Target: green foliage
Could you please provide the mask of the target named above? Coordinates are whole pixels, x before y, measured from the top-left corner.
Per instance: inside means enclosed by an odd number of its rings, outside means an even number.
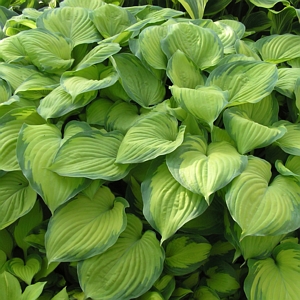
[[[96,299],[150,299],[295,300],[299,296],[300,160],[300,24],[299,1],[245,0],[241,1],[185,0],[68,0],[62,1],[0,0],[0,299],[15,300]]]

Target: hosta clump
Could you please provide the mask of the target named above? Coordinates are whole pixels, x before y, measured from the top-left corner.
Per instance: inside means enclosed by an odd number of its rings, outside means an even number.
[[[204,299],[295,300],[300,291],[298,230],[300,226],[300,138],[299,111],[300,107],[299,26],[295,1],[257,1],[239,2],[239,9],[230,1],[172,1],[173,9],[150,5],[140,6],[123,6],[99,0],[64,0],[57,6],[55,0],[41,10],[29,8],[33,5],[26,0],[19,8],[14,1],[0,2],[0,83],[0,299]],[[249,10],[245,15],[235,13]]]

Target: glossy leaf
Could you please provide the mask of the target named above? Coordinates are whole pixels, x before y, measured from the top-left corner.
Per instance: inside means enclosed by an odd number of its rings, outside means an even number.
[[[116,242],[120,234],[126,228],[126,220],[125,209],[128,205],[127,201],[122,198],[116,198],[107,187],[100,187],[92,199],[80,194],[75,199],[70,201],[64,206],[57,210],[50,220],[45,238],[45,245],[47,253],[48,262],[61,261],[66,261],[66,262],[83,260],[96,255],[103,253]],[[81,215],[76,215],[79,210]]]
[[[277,175],[271,183],[271,165],[265,160],[255,157],[250,157],[246,168],[243,173],[234,180],[228,190],[225,197],[228,208],[232,217],[239,225],[242,229],[241,238],[251,235],[259,236],[284,234],[295,230],[298,226],[300,220],[300,216],[297,211],[300,205],[298,195],[300,191],[300,187],[297,181],[291,177]]]
[[[186,54],[195,64],[198,68],[202,70],[212,66],[216,65],[223,55],[223,47],[221,42],[219,38],[215,32],[210,29],[200,27],[195,25],[191,23],[179,23],[168,26],[168,34],[161,42],[161,47],[169,60],[177,50],[179,50]]]
[[[203,195],[208,204],[210,203],[210,195],[228,184],[232,179],[240,174],[245,168],[247,164],[247,158],[239,154],[233,146],[227,142],[213,142],[209,144],[200,136],[193,136],[189,135],[185,139],[181,146],[167,156],[167,165],[171,173],[179,183],[192,192]]]
[[[99,130],[94,130],[76,134],[65,142],[53,158],[53,162],[49,168],[51,170],[62,176],[77,177],[76,181],[81,180],[80,178],[84,177],[92,179],[101,179],[113,181],[119,180],[123,178],[128,174],[130,167],[128,164],[120,164],[115,162],[120,145],[123,139],[123,134],[117,131],[115,131],[108,133],[103,133]]]
[[[122,299],[127,300],[138,297],[148,291],[161,274],[163,268],[164,252],[160,246],[153,231],[147,231],[142,235],[142,223],[138,218],[133,215],[127,215],[128,223],[125,230],[120,236],[116,243],[104,253],[86,260],[79,262],[78,267],[79,282],[84,292],[86,297],[90,297],[96,300],[99,299],[103,300],[107,299]]]
[[[89,183],[85,178],[74,178],[62,177],[49,170],[53,160],[57,153],[62,143],[66,141],[68,134],[68,126],[66,129],[64,140],[59,129],[53,125],[47,124],[42,125],[23,125],[19,137],[17,145],[17,155],[19,163],[23,173],[30,183],[31,187],[41,196],[52,212],[60,205],[73,197]],[[77,129],[77,133],[84,130],[78,123],[74,125]],[[69,130],[72,130],[72,126],[70,126]]]
[[[207,204],[201,195],[192,193],[179,184],[173,177],[169,171],[165,163],[161,159],[154,163],[153,163],[149,170],[145,179],[142,183],[141,187],[144,206],[143,207],[143,214],[152,227],[158,231],[161,235],[161,243],[170,237],[187,222],[203,213],[207,207]]]
[[[149,114],[134,124],[127,132],[121,144],[117,154],[116,163],[120,163],[124,164],[131,163],[141,163],[155,158],[159,156],[164,155],[173,151],[182,143],[184,134],[185,126],[180,126],[178,131],[178,124],[176,118],[165,113],[159,112]]]
[[[223,90],[229,92],[229,98],[230,106],[245,103],[256,103],[271,93],[277,81],[277,69],[275,65],[269,63],[252,61],[238,61],[224,64],[223,64],[213,70],[210,74],[205,85],[214,85],[218,86]]]

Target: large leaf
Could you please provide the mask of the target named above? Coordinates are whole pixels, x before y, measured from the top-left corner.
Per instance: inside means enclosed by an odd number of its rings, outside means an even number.
[[[9,99],[12,94],[11,86],[4,80],[3,81],[0,77],[0,103],[6,102]]]
[[[46,29],[54,33],[58,32],[62,34],[71,40],[74,47],[80,44],[97,42],[101,39],[100,35],[89,16],[89,12],[85,9],[80,7],[63,7],[50,10],[45,10],[41,16],[37,20],[37,27]]]
[[[103,98],[100,98],[95,100],[86,107],[86,117],[87,123],[92,124],[97,124],[103,126],[104,126],[106,119],[107,114],[110,109],[114,103],[111,101],[107,99]]]
[[[204,212],[207,207],[207,204],[201,195],[193,193],[182,186],[173,178],[166,165],[160,158],[149,168],[147,175],[141,186],[143,201],[143,214],[152,227],[158,231],[161,235],[161,243],[170,237],[187,222],[195,218]]]
[[[178,0],[188,13],[192,19],[202,19],[203,17],[205,6],[208,1],[209,0]]]
[[[92,199],[80,193],[75,199],[70,201],[56,211],[50,220],[45,238],[45,245],[47,253],[48,262],[61,261],[66,261],[66,262],[83,260],[96,255],[103,253],[116,242],[120,234],[126,228],[126,218],[125,209],[128,205],[127,201],[122,198],[115,198],[108,187],[100,187]],[[80,215],[76,214],[80,210]]]
[[[248,164],[243,173],[234,180],[228,189],[225,197],[228,208],[233,219],[238,223],[242,230],[241,239],[250,235],[260,236],[269,235],[278,235],[287,233],[299,228],[300,216],[298,212],[300,205],[299,196],[300,191],[300,187],[296,179],[279,175],[270,183],[271,177],[271,166],[267,161],[250,155]]]
[[[165,93],[165,89],[161,81],[154,76],[142,63],[138,58],[131,54],[125,53],[120,54],[113,55],[113,62],[118,73],[120,77],[122,86],[126,92],[131,98],[133,100],[142,106],[147,107],[157,104],[163,100]]]
[[[57,73],[59,74],[66,70],[70,68],[73,62],[71,55],[72,46],[70,41],[66,39],[61,35],[53,33],[44,29],[39,28],[39,29],[25,31],[19,34],[21,42],[28,56],[34,65],[38,67],[41,71],[49,73]]]
[[[286,96],[290,98],[293,98],[295,89],[296,89],[295,85],[297,81],[297,80],[300,76],[300,68],[293,67],[291,68],[282,68],[278,69],[278,80],[275,87],[275,90]]]
[[[20,284],[17,278],[13,276],[13,275],[6,271],[0,273],[0,287],[1,299],[5,300],[20,299],[21,299],[21,294],[22,292]]]
[[[248,61],[237,61],[221,65],[214,69],[210,74],[205,85],[217,85],[223,90],[229,92],[229,99],[230,105],[235,105],[249,102],[250,103],[254,103],[258,102],[272,92],[277,81],[277,70],[276,65],[264,62]]]
[[[274,63],[274,64],[279,63],[290,60],[295,58],[300,57],[300,55],[297,51],[300,40],[300,36],[296,35],[288,34],[283,35],[273,35],[264,37],[256,41],[256,47],[261,55],[264,61]]]
[[[206,261],[209,256],[211,245],[206,239],[200,236],[195,237],[179,234],[175,236],[167,243],[166,248],[165,271],[168,273],[176,276],[188,274],[194,271],[200,267]]]
[[[79,133],[70,138],[59,150],[54,158],[53,164],[48,168],[51,170],[62,176],[79,177],[84,177],[92,179],[101,179],[113,181],[119,180],[125,177],[128,173],[131,167],[127,164],[122,165],[115,162],[120,145],[123,139],[123,134],[117,131],[115,131],[108,133],[102,133],[99,129],[87,132]],[[72,153],[70,156],[70,150]]]
[[[179,87],[186,88],[194,89],[197,85],[204,85],[205,77],[191,60],[181,51],[177,50],[169,60],[167,67],[167,74],[173,84]]]
[[[219,38],[215,32],[210,29],[197,26],[191,23],[179,23],[168,26],[168,34],[161,42],[161,47],[169,60],[175,52],[179,50],[186,54],[195,64],[198,68],[203,69],[216,65],[223,55],[223,46]]]
[[[159,156],[164,155],[173,151],[182,143],[184,134],[185,126],[180,126],[178,131],[178,126],[176,118],[168,114],[160,112],[155,112],[147,115],[137,122],[127,132],[120,146],[116,160],[116,162],[124,164],[129,163],[139,163],[153,159]]]
[[[297,284],[300,279],[300,267],[299,263],[300,251],[300,247],[298,244],[288,243],[283,243],[275,248],[272,256],[264,260],[257,260],[251,259],[248,261],[249,273],[245,280],[244,289],[248,299],[251,300],[274,299],[283,299],[281,300],[297,299],[300,292],[300,286]]]
[[[261,148],[265,147],[271,144],[285,135],[287,131],[283,125],[276,127],[270,127],[262,125],[254,121],[249,117],[245,111],[239,109],[234,107],[226,110],[223,115],[225,128],[231,137],[235,142],[237,146],[238,151],[242,154],[247,153],[254,149]]]
[[[181,107],[194,116],[199,120],[209,125],[211,131],[213,127],[213,123],[218,117],[221,112],[228,103],[227,101],[228,97],[228,93],[221,90],[220,88],[212,86],[200,86],[195,89],[181,88],[173,85],[170,89],[176,101]]]
[[[288,1],[282,0],[250,0],[251,4],[252,3],[256,6],[266,8],[270,8],[277,4],[279,2],[283,2],[288,4]]]
[[[101,0],[65,0],[61,2],[60,3],[60,7],[82,7],[88,9],[92,11],[102,6],[107,4],[103,1]]]
[[[64,139],[62,139],[62,135],[59,129],[53,125],[48,124],[40,125],[23,125],[19,137],[17,145],[17,155],[20,166],[25,176],[34,190],[41,196],[52,212],[60,205],[73,197],[89,183],[85,178],[72,178],[62,177],[55,173],[49,170],[53,160],[62,143],[64,143],[68,138],[68,131],[72,131],[75,126],[77,132],[84,131],[84,126],[79,123],[74,123],[66,128]]]
[[[78,273],[80,285],[84,292],[86,297],[90,297],[96,300],[122,299],[127,300],[138,297],[148,291],[161,274],[163,268],[164,252],[160,246],[155,234],[153,231],[147,231],[142,235],[142,223],[138,218],[133,215],[127,215],[128,223],[125,231],[121,233],[117,242],[104,253],[85,260],[78,263]]]
[[[203,195],[208,203],[210,203],[210,195],[225,186],[243,171],[247,164],[247,157],[240,155],[234,147],[229,143],[224,141],[220,142],[213,142],[208,145],[204,138],[197,136],[188,135],[185,138],[184,142],[173,152],[167,156],[167,166],[174,177],[179,183],[192,192]]]
[[[6,227],[25,214],[31,210],[35,203],[36,199],[36,194],[34,190],[29,186],[28,182],[21,172],[9,172],[1,177],[0,186],[0,192],[1,196],[0,203],[0,230]]]
[[[20,169],[17,159],[16,152],[17,141],[19,132],[21,128],[24,123],[29,124],[43,124],[44,120],[38,115],[33,107],[27,107],[23,108],[17,108],[12,110],[0,119],[0,137],[2,144],[0,147],[0,169],[7,171],[15,171]]]

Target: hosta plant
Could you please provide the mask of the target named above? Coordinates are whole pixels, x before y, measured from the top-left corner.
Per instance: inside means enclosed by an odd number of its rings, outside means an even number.
[[[139,1],[65,0],[65,1],[0,1],[0,285],[0,298],[5,300],[112,299],[200,299],[297,300],[300,293],[300,246],[298,241],[300,224],[300,54],[299,1],[248,0],[244,1],[181,0],[150,3]]]

